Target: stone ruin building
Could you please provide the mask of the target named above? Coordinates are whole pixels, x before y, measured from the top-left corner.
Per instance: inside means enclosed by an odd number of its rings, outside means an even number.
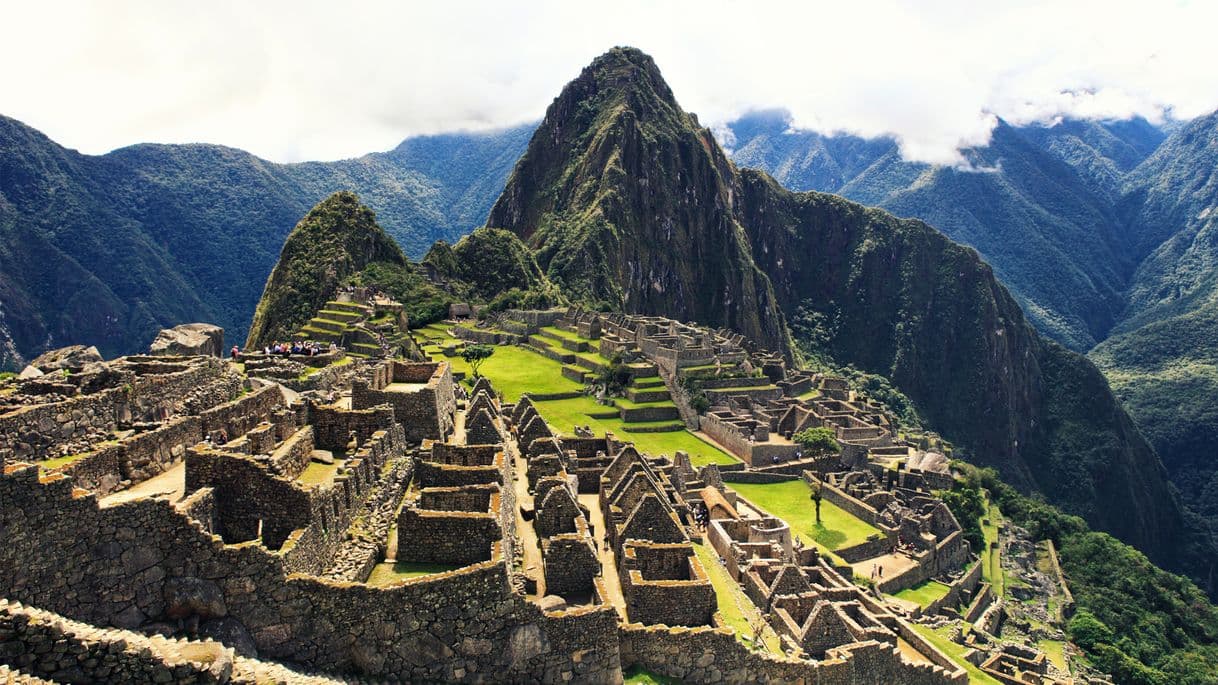
[[[889,469],[884,460],[899,443],[881,413],[825,377],[803,376],[736,336],[650,317],[608,316],[572,311],[518,316],[522,328],[560,320],[636,364],[653,365],[669,391],[678,391],[681,369],[737,367],[746,375],[704,390],[726,426],[751,418],[753,445],[766,445],[810,422],[836,426],[846,450],[834,460],[784,457],[776,471],[767,451],[734,467],[693,467],[686,456],[641,454],[626,436],[555,433],[529,396],[509,404],[485,378],[462,388],[447,362],[362,358],[340,365],[290,357],[303,373],[258,353],[243,355],[243,368],[212,355],[127,357],[14,381],[0,396],[0,572],[0,675],[38,681],[336,682],[341,680],[487,682],[619,682],[631,666],[693,682],[964,683],[965,671],[908,627],[908,617],[851,581],[851,566],[899,555],[909,567],[886,588],[956,575],[965,594],[969,550],[951,513],[930,495],[945,474],[916,468]],[[832,501],[883,531],[880,537],[832,556],[798,545],[785,521],[769,516],[730,489],[738,478],[814,479]],[[747,647],[723,621],[715,573],[736,584],[782,642],[778,653]],[[693,520],[699,506],[711,513],[705,530]],[[1032,656],[1005,652],[992,667]],[[813,400],[798,398],[815,385],[823,391]]]

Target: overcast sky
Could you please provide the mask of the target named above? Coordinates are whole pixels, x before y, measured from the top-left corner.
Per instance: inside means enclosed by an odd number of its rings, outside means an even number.
[[[596,55],[615,45],[633,45],[653,55],[682,105],[708,124],[721,123],[750,109],[780,107],[790,110],[798,127],[898,137],[907,158],[950,163],[960,147],[987,142],[996,115],[1018,123],[1070,115],[1096,118],[1161,117],[1167,107],[1182,119],[1218,109],[1218,2],[758,2],[637,2],[626,0],[539,2],[440,0],[429,2],[182,1],[8,2],[0,27],[0,113],[20,119],[68,146],[95,154],[137,142],[211,142],[239,147],[273,160],[337,159],[390,148],[410,134],[504,126],[539,119],[552,98]]]

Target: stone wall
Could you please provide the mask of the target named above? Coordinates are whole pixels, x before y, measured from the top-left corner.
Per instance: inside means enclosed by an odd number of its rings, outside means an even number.
[[[45,677],[57,682],[206,683],[227,683],[232,675],[234,656],[232,651],[215,642],[193,642],[188,650],[186,642],[147,637],[127,631],[103,631],[41,610],[0,599],[0,663]]]
[[[333,405],[309,405],[308,420],[313,427],[315,445],[320,449],[340,452],[345,451],[351,432],[355,433],[359,444],[365,442],[377,431],[386,429],[394,423],[394,416],[392,408],[386,405],[360,410],[349,410]]]
[[[287,577],[281,558],[256,545],[226,545],[163,500],[138,500],[100,509],[93,496],[73,497],[71,480],[65,478],[39,484],[35,468],[20,468],[0,477],[0,567],[0,595],[94,624],[135,627],[167,616],[166,584],[173,579],[195,578],[217,590],[217,606],[250,637],[262,658],[292,661],[311,668],[375,679],[468,682],[490,678],[521,682],[614,682],[620,678],[615,612],[609,607],[588,608],[551,617],[510,589],[508,564],[503,555],[461,570],[381,587],[331,582],[304,576]]]
[[[820,685],[871,685],[879,683],[899,683],[903,685],[925,685],[951,683],[962,685],[968,682],[967,674],[957,667],[952,673],[939,666],[908,662],[894,647],[874,641],[853,644],[829,650],[825,660],[815,662],[798,660],[749,650],[737,640],[730,630],[722,628],[676,628],[625,624],[620,627],[622,667],[638,666],[648,672],[688,682],[715,685],[722,683],[814,683]]]
[[[397,560],[401,561],[466,565],[489,560],[493,544],[502,536],[497,514],[484,512],[442,511],[421,510],[407,506],[400,511],[397,522],[398,540]],[[499,504],[496,497],[495,506]]]
[[[184,487],[189,494],[201,488],[213,488],[219,501],[216,516],[219,532],[225,541],[232,543],[258,539],[260,530],[263,542],[269,549],[279,549],[292,533],[309,525],[313,506],[309,494],[299,487],[270,473],[264,465],[241,455],[229,454],[204,447],[197,447],[187,451]]]

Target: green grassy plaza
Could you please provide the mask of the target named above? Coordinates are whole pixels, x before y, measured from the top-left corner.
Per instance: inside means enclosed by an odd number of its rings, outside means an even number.
[[[900,599],[913,602],[924,608],[945,596],[951,588],[947,585],[939,581],[929,580],[915,586],[899,591],[894,596]]]
[[[817,525],[814,505],[810,498],[811,490],[807,483],[801,479],[782,483],[762,484],[728,483],[729,487],[771,515],[783,519],[806,544],[815,544],[820,548],[832,551],[864,542],[872,535],[882,534],[878,529],[848,513],[825,499],[821,504],[821,523]]]

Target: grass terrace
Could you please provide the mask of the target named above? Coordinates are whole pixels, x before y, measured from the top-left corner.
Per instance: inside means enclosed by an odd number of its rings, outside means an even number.
[[[949,626],[937,629],[933,629],[916,623],[910,623],[911,628],[960,666],[967,672],[970,684],[995,685],[1001,685],[999,681],[985,673],[964,658],[964,653],[969,649],[950,640],[948,636]]]
[[[367,585],[384,586],[424,576],[451,571],[460,567],[445,564],[418,562],[382,562],[374,567],[367,581]]]
[[[337,460],[332,464],[324,464],[320,462],[311,461],[305,469],[297,478],[297,482],[303,485],[308,486],[318,485],[330,482],[338,472],[343,462]]]
[[[706,570],[714,588],[718,604],[718,611],[726,624],[735,631],[738,639],[750,645],[754,643],[754,625],[762,625],[762,645],[772,653],[781,654],[781,640],[762,618],[758,609],[743,591],[740,585],[732,579],[726,568],[719,562],[717,554],[709,544],[693,543],[696,555]]]
[[[1000,548],[997,544],[999,537],[998,529],[1002,523],[1002,516],[998,506],[987,500],[987,510],[986,519],[990,520],[988,525],[982,523],[982,531],[984,539],[985,548],[982,552],[982,575],[984,580],[992,585],[996,596],[1005,597],[1005,575],[1001,566]]]
[[[783,519],[806,544],[814,543],[820,548],[832,551],[864,542],[872,535],[878,535],[882,532],[824,499],[821,504],[821,523],[817,524],[809,486],[803,479],[778,483],[763,484],[729,483],[729,487],[771,515]]]
[[[65,467],[74,463],[93,453],[91,452],[81,452],[36,462],[36,465],[40,467],[43,471],[47,471]]]
[[[565,330],[552,326],[547,326],[540,329],[541,332],[552,336],[578,342],[586,342],[593,345],[596,344],[596,341],[582,337],[575,332]]]
[[[950,590],[949,586],[938,581],[928,580],[916,586],[899,591],[894,596],[900,599],[916,603],[924,608],[945,596]]]
[[[588,425],[598,436],[609,430],[622,439],[632,441],[640,451],[654,455],[665,454],[671,456],[677,451],[686,451],[694,465],[699,466],[713,463],[723,465],[738,463],[736,458],[684,429],[653,433],[631,432],[626,431],[627,424],[620,419],[615,408],[599,404],[590,396],[581,396],[577,398],[534,402],[543,419],[561,434],[571,435],[575,426]],[[631,427],[646,426],[646,423],[632,423]]]

